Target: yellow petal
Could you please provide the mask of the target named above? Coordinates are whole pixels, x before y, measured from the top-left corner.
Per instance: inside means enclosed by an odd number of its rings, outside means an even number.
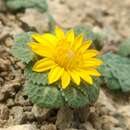
[[[83,43],[81,47],[79,49],[80,52],[84,52],[85,51],[89,48],[92,43],[92,40],[87,40],[87,41]]]
[[[43,40],[44,39],[53,45],[57,45],[58,41],[58,39],[56,38],[57,37],[49,33],[46,33],[42,35]]]
[[[66,71],[64,71],[61,78],[62,84],[62,88],[64,89],[69,85],[70,81],[70,76],[68,72]]]
[[[47,46],[42,44],[31,42],[27,44],[29,45],[28,46],[32,49],[33,52],[41,56],[46,57],[52,57],[52,53],[54,52],[53,48],[51,46]]]
[[[99,52],[98,51],[93,49],[90,49],[86,51],[83,55],[84,59],[86,59],[94,57],[97,55],[98,55]]]
[[[80,66],[85,67],[96,67],[101,65],[102,64],[104,63],[99,59],[93,58],[91,58],[87,60]]]
[[[36,34],[32,34],[32,37],[35,41],[44,45],[47,45],[48,47],[48,44],[51,44],[47,41],[49,40],[43,39],[42,35],[43,36],[44,35]]]
[[[78,86],[80,83],[80,77],[78,73],[79,72],[73,71],[70,72],[71,77],[75,84],[76,83]]]
[[[92,79],[88,74],[84,73],[84,71],[80,71],[79,74],[81,78],[85,81],[90,84],[93,84],[93,80]]]
[[[52,68],[48,75],[48,80],[50,85],[51,84],[55,82],[60,79],[61,76],[64,70],[64,69],[58,66],[57,66],[53,68]]]
[[[46,45],[51,44],[52,45],[56,45],[58,41],[56,37],[54,35],[47,33],[46,33],[42,35],[38,34],[33,34],[32,37],[33,39],[42,44]]]
[[[83,39],[83,35],[81,33],[80,35],[76,37],[72,46],[74,50],[80,49],[79,48],[82,44]]]
[[[42,35],[38,34],[32,34],[32,38],[38,42],[41,43],[45,44],[44,43],[46,44],[47,40],[46,42],[42,37]]]
[[[55,29],[56,37],[59,39],[63,39],[65,36],[63,31],[60,27],[56,27]]]
[[[95,69],[91,69],[91,68],[87,70],[83,70],[84,72],[85,73],[92,76],[97,76],[98,77],[102,75]]]
[[[44,59],[37,61],[33,67],[33,71],[39,72],[43,72],[48,70],[52,68],[55,64],[53,61],[47,58],[44,58]]]
[[[73,29],[69,31],[68,31],[66,35],[66,40],[71,43],[73,43],[74,39],[74,30]]]

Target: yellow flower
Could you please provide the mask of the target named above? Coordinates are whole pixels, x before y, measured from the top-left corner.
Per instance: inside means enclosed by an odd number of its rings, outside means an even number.
[[[89,84],[93,84],[93,80],[92,80],[91,76],[100,76],[100,73],[95,69],[102,64],[102,61],[94,57],[98,54],[98,51],[97,51],[93,49],[87,49],[91,46],[92,40],[83,41],[83,35],[81,34],[77,36],[76,37],[73,30],[68,31],[65,35],[61,28],[57,27],[56,27],[55,31],[55,35],[48,33],[42,34],[44,35],[37,34],[33,34],[32,37],[35,41],[28,44],[31,48],[33,52],[42,57],[44,58],[38,61],[37,61],[33,67],[33,71],[38,72],[45,72],[49,70],[48,79],[49,84],[51,84],[61,79],[62,88],[64,89],[69,86],[71,79],[76,85],[80,85],[80,83],[81,79],[85,81]]]

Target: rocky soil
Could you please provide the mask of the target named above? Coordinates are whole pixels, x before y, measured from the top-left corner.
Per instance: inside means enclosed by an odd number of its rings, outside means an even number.
[[[123,94],[114,94],[108,90],[104,86],[101,90],[99,98],[97,102],[88,109],[88,106],[87,106],[81,110],[77,110],[76,112],[72,109],[68,108],[54,109],[39,108],[38,106],[34,105],[29,101],[27,96],[24,90],[24,85],[25,79],[23,71],[25,66],[11,55],[10,49],[14,43],[14,36],[19,33],[27,31],[36,31],[42,33],[49,30],[49,21],[46,14],[42,13],[37,10],[33,9],[27,9],[24,11],[15,13],[8,10],[4,4],[4,0],[0,0],[0,130],[62,130],[130,130],[130,96]],[[92,27],[94,32],[98,31],[107,34],[105,46],[103,47],[104,51],[112,50],[113,46],[115,48],[124,38],[128,38],[130,31],[130,1],[128,0],[119,1],[119,0],[80,0],[48,0],[49,8],[49,12],[55,19],[57,24],[64,28],[73,27],[80,24]],[[76,113],[78,111],[79,115]]]

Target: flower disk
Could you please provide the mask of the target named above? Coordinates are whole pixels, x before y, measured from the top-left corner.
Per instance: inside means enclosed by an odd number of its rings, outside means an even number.
[[[48,33],[42,34],[44,35],[37,34],[33,34],[32,37],[34,40],[34,42],[27,43],[31,48],[33,52],[42,57],[43,57],[41,60],[37,61],[33,67],[33,71],[38,72],[44,72],[49,71],[48,78],[49,85],[61,79],[62,88],[64,89],[69,86],[71,79],[75,84],[80,85],[80,83],[81,79],[85,81],[89,84],[93,84],[93,80],[92,80],[91,76],[100,76],[100,73],[95,69],[103,63],[100,59],[95,58],[99,52],[93,49],[88,49],[90,46],[92,42],[91,40],[84,41],[83,36],[81,33],[79,36],[75,36],[73,29],[69,31],[65,34],[60,27],[56,27],[55,31],[55,35]]]

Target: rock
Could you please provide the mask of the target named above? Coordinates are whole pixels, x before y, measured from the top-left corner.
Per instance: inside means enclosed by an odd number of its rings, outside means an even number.
[[[64,130],[66,128],[70,128],[73,122],[73,117],[74,119],[73,115],[73,111],[68,107],[62,107],[58,112],[57,116],[56,125],[59,130]]]
[[[9,22],[11,21],[7,19],[7,21],[5,21],[7,25],[8,23],[10,24],[6,26],[2,24],[1,20],[0,23],[0,40],[2,40],[7,37],[9,36],[13,36],[13,38],[16,34],[24,32],[23,31],[21,27],[20,29],[20,26],[15,23],[11,22]]]
[[[0,1],[0,11],[5,11],[6,9],[5,5],[5,1],[1,0]]]
[[[4,100],[5,99],[5,95],[4,94],[0,92],[0,102]]]
[[[109,130],[113,128],[114,127],[119,126],[119,124],[120,122],[115,118],[111,116],[104,115],[102,118],[99,119],[102,121],[102,126],[103,130]]]
[[[49,26],[49,22],[48,17],[46,13],[42,13],[34,9],[26,9],[26,10],[25,14],[21,17],[20,18],[21,21],[29,26],[29,27],[34,28],[40,33],[42,33],[48,31]]]
[[[0,104],[0,119],[3,120],[8,120],[9,116],[9,110],[7,106],[3,104]]]
[[[19,61],[18,63],[17,61],[17,65],[20,69],[24,70],[25,68],[25,64],[23,64],[23,63]]]
[[[90,106],[84,106],[84,107],[77,109],[74,110],[75,119],[76,117],[79,118],[75,120],[79,120],[81,122],[86,122],[88,119],[88,117],[90,113]]]
[[[3,95],[1,96],[0,97],[0,101],[1,101],[5,100],[8,96],[9,98],[9,95],[12,95],[12,97],[15,93],[15,89],[19,87],[20,87],[21,84],[19,79],[15,79],[17,80],[12,80],[5,82],[7,83],[3,85],[0,92],[0,95]],[[7,74],[5,73],[3,73],[3,74]],[[6,76],[6,78],[7,78],[7,77]],[[1,73],[1,74],[2,74],[2,73]]]
[[[101,107],[105,107],[106,110],[112,112],[116,112],[116,110],[115,106],[114,106],[112,101],[111,98],[108,97],[103,90],[100,90],[100,94],[98,100],[97,99],[97,104],[101,106]]]
[[[44,119],[47,118],[47,117],[49,113],[50,109],[45,108],[41,108],[36,105],[34,105],[32,109],[32,112],[36,118],[40,118]]]
[[[17,106],[16,106],[12,108],[11,113],[13,115],[14,119],[14,124],[16,125],[20,125],[18,124],[24,123],[24,120],[23,120],[25,116],[24,112],[23,111],[23,107]]]
[[[122,128],[118,127],[114,127],[109,130],[125,130]],[[106,130],[108,129],[103,129]]]
[[[83,9],[84,9],[85,2],[84,0],[80,0],[80,2],[75,1],[77,2],[74,1],[76,0],[71,0],[71,2],[64,1],[62,0],[61,4],[58,0],[56,1],[52,1],[50,0],[48,1],[49,11],[52,15],[56,21],[56,23],[63,27],[67,28],[71,27],[75,27],[75,26],[80,24],[81,20],[85,17],[86,17],[86,15]],[[63,11],[60,10],[65,10]]]
[[[23,33],[24,32],[22,28],[16,24],[11,23],[13,24],[9,26],[11,26],[11,30],[9,34],[14,37],[18,34]]]
[[[104,117],[103,115],[101,119],[104,124],[108,124],[109,122],[109,124],[118,125],[119,123],[119,121],[115,118],[112,116],[104,115]]]
[[[95,113],[90,113],[88,121],[89,120],[91,122],[95,129],[100,130],[101,130],[102,124],[102,120],[100,120],[100,117],[97,113],[93,112]]]
[[[11,37],[7,37],[5,40],[5,44],[8,48],[12,47],[12,46],[14,43],[13,39]]]
[[[22,89],[22,90],[16,93],[15,98],[15,102],[16,104],[25,105],[29,105],[30,103],[28,98],[25,98],[28,96],[24,93],[26,92]]]
[[[0,58],[0,64],[1,62],[0,66],[0,70],[8,70],[10,64],[2,58]]]
[[[41,128],[41,130],[57,130],[55,125],[53,124],[46,124],[48,125],[43,125]]]
[[[7,101],[7,106],[10,107],[14,106],[14,104],[15,104],[13,99],[11,98],[10,97]]]
[[[0,128],[0,130],[39,130],[35,127],[37,126],[31,125],[17,125],[15,126],[14,126],[6,128]]]
[[[122,106],[120,105],[117,112],[122,114],[122,115],[130,117],[130,105],[124,106]]]
[[[66,129],[63,130],[77,130],[79,129],[71,128],[68,128]]]
[[[124,120],[124,122],[123,122],[127,128],[130,128],[130,105],[126,105],[126,106],[119,105],[118,108],[117,113],[121,115]],[[120,117],[116,117],[119,118],[120,121],[122,122],[122,119],[121,121]]]
[[[85,122],[85,123],[80,125],[80,129],[83,130],[97,130],[95,129],[94,129],[91,123],[89,122]]]
[[[36,120],[36,118],[34,117],[34,114],[32,112],[28,112],[28,111],[24,112],[25,114],[24,120],[25,122],[28,121],[32,122],[32,121]],[[25,120],[27,120],[25,121]]]
[[[129,127],[130,129],[130,118],[126,117],[126,119],[125,123],[128,129]]]
[[[11,30],[12,29],[8,27],[3,25],[1,21],[0,22],[0,40],[4,39],[5,37],[9,35],[9,33]]]

